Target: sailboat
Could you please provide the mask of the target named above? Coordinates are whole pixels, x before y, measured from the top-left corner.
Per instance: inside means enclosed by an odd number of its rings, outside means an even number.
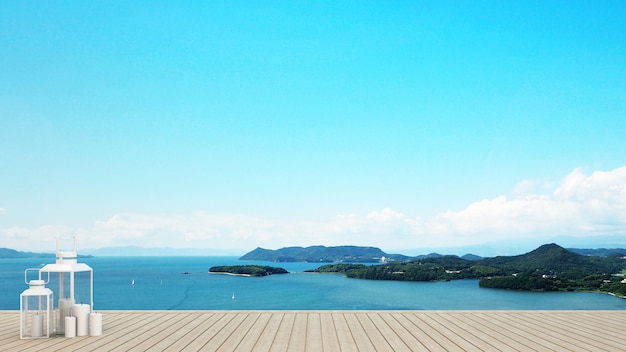
[[[235,299],[235,295],[233,291],[232,297],[233,301]]]
[[[135,285],[135,281],[136,280],[132,279],[131,284],[134,288]]]

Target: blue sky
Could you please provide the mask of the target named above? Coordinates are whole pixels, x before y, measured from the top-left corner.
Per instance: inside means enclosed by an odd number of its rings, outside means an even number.
[[[78,235],[81,248],[126,245],[242,250],[300,245],[372,245],[388,250],[477,246],[498,241],[525,241],[537,246],[556,236],[594,239],[597,246],[626,245],[626,23],[626,5],[619,1],[526,1],[338,2],[334,1],[80,2],[19,1],[0,4],[0,246],[28,250],[53,249],[55,235]]]

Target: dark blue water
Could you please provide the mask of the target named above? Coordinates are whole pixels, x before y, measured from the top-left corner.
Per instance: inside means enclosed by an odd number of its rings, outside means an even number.
[[[364,309],[379,310],[383,309],[420,310],[509,310],[539,309],[556,310],[619,310],[626,309],[626,300],[605,294],[566,292],[535,293],[486,289],[478,288],[478,280],[462,280],[437,283],[377,281],[350,279],[334,274],[307,274],[303,270],[315,268],[319,265],[308,263],[278,263],[238,261],[236,257],[98,257],[79,260],[91,266],[94,271],[94,309],[99,310],[166,310],[170,309],[193,310],[246,310],[250,309],[273,310],[349,310]],[[19,294],[28,287],[24,282],[24,269],[52,263],[54,259],[2,259],[0,263],[0,309],[8,310],[19,309]],[[289,270],[290,274],[257,278],[207,274],[208,270],[213,265],[233,265],[254,264],[279,266]]]

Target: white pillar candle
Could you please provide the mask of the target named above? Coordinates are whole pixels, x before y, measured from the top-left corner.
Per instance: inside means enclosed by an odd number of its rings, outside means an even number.
[[[70,338],[72,338],[76,336],[76,318],[74,317],[69,316],[64,318],[65,336],[65,337]]]
[[[76,319],[76,336],[88,336],[88,326],[90,309],[90,305],[86,304],[76,304],[73,308],[73,312]]]
[[[40,314],[37,314],[32,316],[31,321],[31,337],[42,337],[43,335],[43,318],[44,316]]]
[[[63,334],[64,332],[65,317],[71,316],[72,314],[71,310],[74,304],[74,300],[70,298],[63,298],[59,300],[58,304],[59,310],[58,321],[58,325],[57,334]]]
[[[100,336],[102,333],[102,315],[99,313],[90,313],[89,316],[89,326],[90,336]]]

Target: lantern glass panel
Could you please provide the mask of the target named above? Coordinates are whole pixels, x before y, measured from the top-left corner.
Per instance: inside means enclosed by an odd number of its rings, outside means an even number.
[[[75,279],[74,296],[76,304],[92,304],[91,300],[92,294],[91,295],[92,286],[91,288],[92,272],[90,271],[86,271],[82,272],[75,272]]]
[[[38,338],[49,337],[54,330],[54,314],[52,310],[53,300],[53,292],[47,288],[41,287],[32,288],[32,287],[23,292],[20,297],[20,338]]]

